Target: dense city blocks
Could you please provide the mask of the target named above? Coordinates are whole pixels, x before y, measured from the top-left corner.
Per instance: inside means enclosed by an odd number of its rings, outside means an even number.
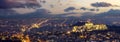
[[[119,42],[120,38],[119,29],[120,31],[119,26],[115,26],[104,24],[96,24],[92,22],[94,21],[89,21],[89,23],[86,19],[86,21],[79,21],[79,19],[70,19],[66,18],[62,19],[58,18],[50,19],[52,18],[33,18],[31,19],[4,19],[0,20],[1,21],[0,24],[0,41],[2,42],[6,41],[17,42],[90,42],[94,41],[99,42],[103,42],[101,41],[107,42],[112,41]],[[114,29],[113,29],[114,27],[119,27]]]

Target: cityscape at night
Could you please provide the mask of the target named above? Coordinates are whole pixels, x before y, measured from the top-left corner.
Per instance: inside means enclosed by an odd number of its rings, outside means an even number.
[[[0,42],[120,42],[120,0],[85,0],[0,0]]]

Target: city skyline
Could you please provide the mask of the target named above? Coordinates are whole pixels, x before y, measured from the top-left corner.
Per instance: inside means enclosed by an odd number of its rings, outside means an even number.
[[[120,40],[120,0],[0,0],[0,42],[119,42]]]

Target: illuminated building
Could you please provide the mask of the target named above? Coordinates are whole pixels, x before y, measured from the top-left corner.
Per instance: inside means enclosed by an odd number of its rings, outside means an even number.
[[[32,23],[31,28],[39,28],[40,27],[39,24],[33,24]]]
[[[16,34],[12,35],[12,38],[18,38],[18,39],[22,41],[20,42],[30,42],[30,39],[28,35],[24,36],[24,34],[23,34],[19,33],[21,34]]]
[[[28,25],[22,25],[20,30],[22,31],[20,32],[24,32],[29,31],[34,28],[40,28],[40,25],[38,24],[31,24],[30,26]]]
[[[23,40],[22,38],[22,42],[30,42],[29,36],[27,34]]]
[[[87,37],[85,35],[81,35],[80,34],[79,38],[83,39]]]
[[[88,22],[83,25],[81,26],[74,26],[72,31],[75,32],[80,32],[87,31],[100,30],[106,30],[107,28],[107,26],[103,24],[93,24],[92,22]]]

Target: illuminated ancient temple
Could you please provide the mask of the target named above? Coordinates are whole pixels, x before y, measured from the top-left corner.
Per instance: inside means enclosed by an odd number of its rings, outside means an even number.
[[[100,30],[106,30],[107,28],[108,27],[104,24],[94,24],[91,22],[86,22],[84,25],[80,26],[74,26],[72,30],[72,32],[80,32],[87,31]]]

